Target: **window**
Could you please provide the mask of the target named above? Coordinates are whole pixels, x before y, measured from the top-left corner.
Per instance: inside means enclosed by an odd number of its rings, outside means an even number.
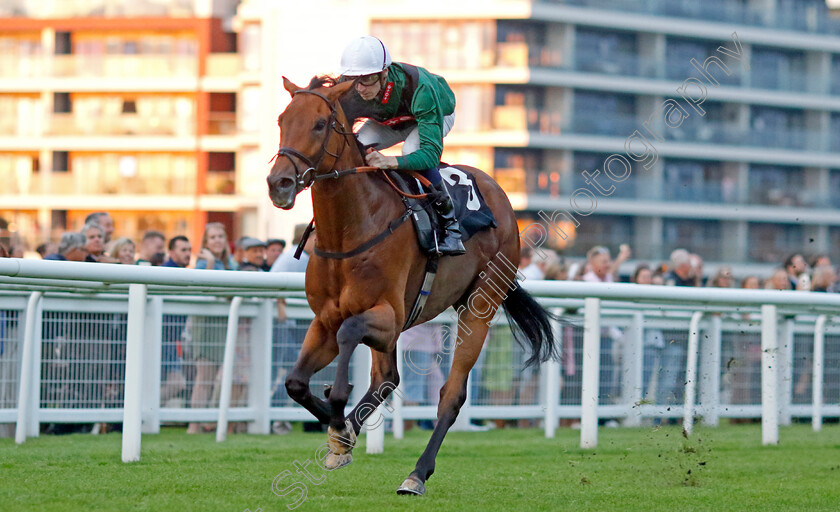
[[[711,221],[676,219],[663,219],[663,255],[667,255],[677,248],[682,248],[699,255],[706,260],[721,260],[721,224],[717,221]]]
[[[122,114],[137,114],[137,106],[135,100],[124,100],[122,107]]]
[[[667,160],[664,165],[663,188],[663,199],[669,201],[721,202],[723,196],[723,171],[720,163],[672,160]]]
[[[69,153],[66,151],[54,151],[52,154],[52,168],[53,172],[70,172],[70,166]]]
[[[67,32],[57,31],[55,34],[55,55],[68,55],[72,54],[72,46],[71,33]]]
[[[612,74],[624,74],[635,75],[641,72],[639,68],[636,35],[632,33],[603,31],[603,30],[579,28],[576,33],[576,66],[578,70]]]
[[[72,104],[71,97],[69,92],[55,92],[53,100],[53,113],[72,113]]]
[[[748,256],[751,261],[779,264],[791,253],[801,252],[805,246],[802,226],[770,223],[750,223],[748,230],[748,241],[749,251]]]
[[[628,137],[636,130],[639,124],[635,118],[636,104],[635,106],[636,97],[631,95],[591,92],[576,90],[574,96],[573,118],[574,118],[573,128],[575,132],[603,135],[612,135]]]
[[[750,200],[755,203],[782,206],[794,206],[802,204],[801,194],[806,191],[805,182],[805,176],[802,168],[766,165],[752,165],[749,171],[749,180]]]

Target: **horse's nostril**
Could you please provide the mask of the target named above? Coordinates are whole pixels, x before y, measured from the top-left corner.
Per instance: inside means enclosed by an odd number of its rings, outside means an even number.
[[[295,183],[291,178],[283,178],[278,181],[278,187],[282,189],[286,189],[294,187]]]

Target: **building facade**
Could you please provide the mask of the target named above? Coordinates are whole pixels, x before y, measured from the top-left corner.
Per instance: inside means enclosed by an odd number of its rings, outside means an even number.
[[[506,189],[523,224],[550,218],[556,222],[545,243],[571,256],[582,256],[593,244],[630,244],[637,259],[660,262],[677,246],[698,253],[708,261],[733,263],[742,273],[778,264],[790,252],[840,254],[840,30],[821,0],[483,0],[445,1],[317,0],[310,2],[241,0],[227,28],[231,8],[201,1],[206,18],[163,16],[158,23],[183,23],[182,29],[144,26],[152,33],[169,30],[167,42],[143,40],[139,28],[134,43],[102,28],[73,28],[78,21],[32,20],[26,29],[3,28],[3,66],[0,110],[16,114],[0,116],[0,183],[15,183],[16,192],[1,192],[0,216],[16,215],[40,226],[60,225],[65,210],[69,226],[90,206],[126,212],[127,219],[168,218],[160,226],[190,229],[219,214],[228,215],[234,231],[268,237],[312,216],[305,194],[292,212],[276,212],[265,197],[266,162],[277,149],[276,117],[287,102],[282,76],[304,85],[312,75],[336,71],[342,45],[355,35],[370,33],[383,38],[395,59],[421,65],[448,78],[457,96],[456,124],[446,140],[445,161],[474,165],[493,175]],[[155,63],[163,76],[153,79],[133,68],[166,48],[180,49]],[[86,141],[85,132],[108,133],[105,148]],[[236,55],[222,44],[235,31]],[[109,111],[110,127],[91,122]],[[111,55],[119,55],[119,69],[109,67]],[[155,126],[142,111],[159,113]]]

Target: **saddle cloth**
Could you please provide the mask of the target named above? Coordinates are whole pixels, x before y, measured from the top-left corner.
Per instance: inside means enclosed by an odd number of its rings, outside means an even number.
[[[440,171],[441,176],[446,182],[455,207],[455,214],[459,221],[462,238],[464,242],[483,229],[494,228],[498,225],[490,208],[486,203],[473,175],[465,171],[441,162]],[[412,220],[415,226],[421,250],[430,255],[436,253],[435,236],[440,240],[442,227],[437,215],[434,211],[429,200],[403,198],[406,206],[412,210]],[[427,192],[417,179],[397,171],[388,171],[390,176],[401,189],[410,194],[421,194]]]

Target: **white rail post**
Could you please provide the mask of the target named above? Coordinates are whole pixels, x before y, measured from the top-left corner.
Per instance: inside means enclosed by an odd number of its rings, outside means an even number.
[[[792,317],[785,317],[781,325],[778,351],[777,354],[777,365],[779,369],[778,379],[779,391],[778,397],[779,415],[779,424],[783,426],[788,426],[792,424],[792,417],[790,408],[792,403],[793,379],[793,361],[794,339],[794,321]]]
[[[19,385],[17,419],[15,437],[15,443],[20,444],[25,442],[32,417],[32,409],[38,406],[38,401],[33,401],[33,395],[39,394],[34,386],[35,356],[35,344],[40,341],[40,337],[36,337],[36,324],[40,323],[41,317],[39,308],[42,296],[42,291],[31,292],[27,305],[23,339],[21,372]],[[39,363],[36,368],[41,368]]]
[[[43,313],[44,301],[42,297],[37,306],[37,315],[35,320],[34,333],[34,342],[32,346],[32,351],[33,357],[32,361],[31,386],[31,398],[29,414],[29,420],[27,426],[27,438],[39,437],[40,433],[40,409],[41,369],[43,338]]]
[[[147,285],[139,284],[129,284],[126,354],[125,391],[122,444],[122,462],[140,461],[142,412],[142,383],[144,376],[143,351]]]
[[[145,318],[145,337],[143,347],[145,373],[143,383],[142,400],[141,433],[156,434],[160,432],[160,396],[162,379],[161,372],[163,298],[159,296],[149,297]]]
[[[367,421],[362,425],[366,438],[366,454],[379,454],[384,452],[384,446],[385,434],[383,404],[379,403],[374,411],[368,417]],[[357,361],[359,366],[359,375],[363,369],[365,382],[358,382],[357,386],[361,386],[364,392],[370,387],[370,375],[372,368],[372,355],[365,345],[358,345],[357,351],[361,350],[364,357],[360,357]],[[350,405],[355,406],[361,398],[361,396]]]
[[[397,389],[392,394],[392,407],[393,405],[392,422],[393,433],[395,439],[403,439],[405,430],[404,427],[403,410],[404,402],[403,398],[405,387],[404,380],[405,376],[404,369],[404,353],[402,343],[398,341],[396,351],[398,376],[400,376],[400,383]]]
[[[627,405],[627,414],[622,423],[624,426],[635,427],[641,425],[641,410],[635,407],[643,399],[643,359],[644,317],[642,312],[634,312],[630,325],[625,334],[624,341],[624,351],[622,363],[622,401]]]
[[[703,424],[709,426],[718,426],[720,410],[720,384],[721,362],[721,340],[722,320],[720,314],[714,314],[709,319],[709,330],[700,345],[701,355],[700,359],[699,396],[699,403],[702,408]]]
[[[597,447],[598,427],[598,413],[600,358],[601,343],[600,330],[600,298],[585,298],[582,374],[581,422],[581,438],[580,445],[582,449]]]
[[[558,411],[560,392],[560,374],[561,368],[558,360],[551,358],[544,364],[542,368],[546,375],[544,380],[545,384],[545,406],[544,429],[546,438],[555,438],[558,422]],[[557,352],[562,354],[563,327],[560,321],[551,319],[554,340],[561,349]],[[552,314],[558,317],[562,314],[562,310],[558,308],[551,309]]]
[[[224,356],[222,368],[222,374],[221,389],[219,403],[219,412],[216,433],[216,441],[221,442],[225,441],[228,427],[228,414],[230,406],[236,345],[238,333],[239,321],[239,311],[243,297],[234,297],[231,302],[228,315]]]
[[[775,305],[762,305],[761,309],[762,325],[761,336],[762,341],[761,345],[762,351],[761,357],[762,369],[761,377],[762,401],[762,445],[777,445],[779,440],[778,421],[779,411],[777,406],[778,400],[778,377],[777,354],[778,350],[777,327],[777,309]]]
[[[685,399],[683,425],[684,431],[689,435],[693,432],[695,400],[697,385],[697,370],[699,347],[699,324],[703,316],[703,311],[698,311],[693,313],[689,326],[689,334],[687,348]]]
[[[275,299],[262,299],[259,304],[257,317],[253,320],[251,332],[250,347],[251,354],[249,379],[248,400],[250,407],[254,409],[255,413],[254,421],[248,423],[248,432],[255,434],[270,434],[270,420],[269,415],[271,402],[273,351],[273,320],[275,308]]]
[[[827,315],[820,315],[817,319],[815,326],[814,340],[813,361],[812,410],[812,428],[816,433],[822,429],[823,384],[824,374],[824,367],[823,363],[824,355],[824,340],[825,326],[827,319]]]

